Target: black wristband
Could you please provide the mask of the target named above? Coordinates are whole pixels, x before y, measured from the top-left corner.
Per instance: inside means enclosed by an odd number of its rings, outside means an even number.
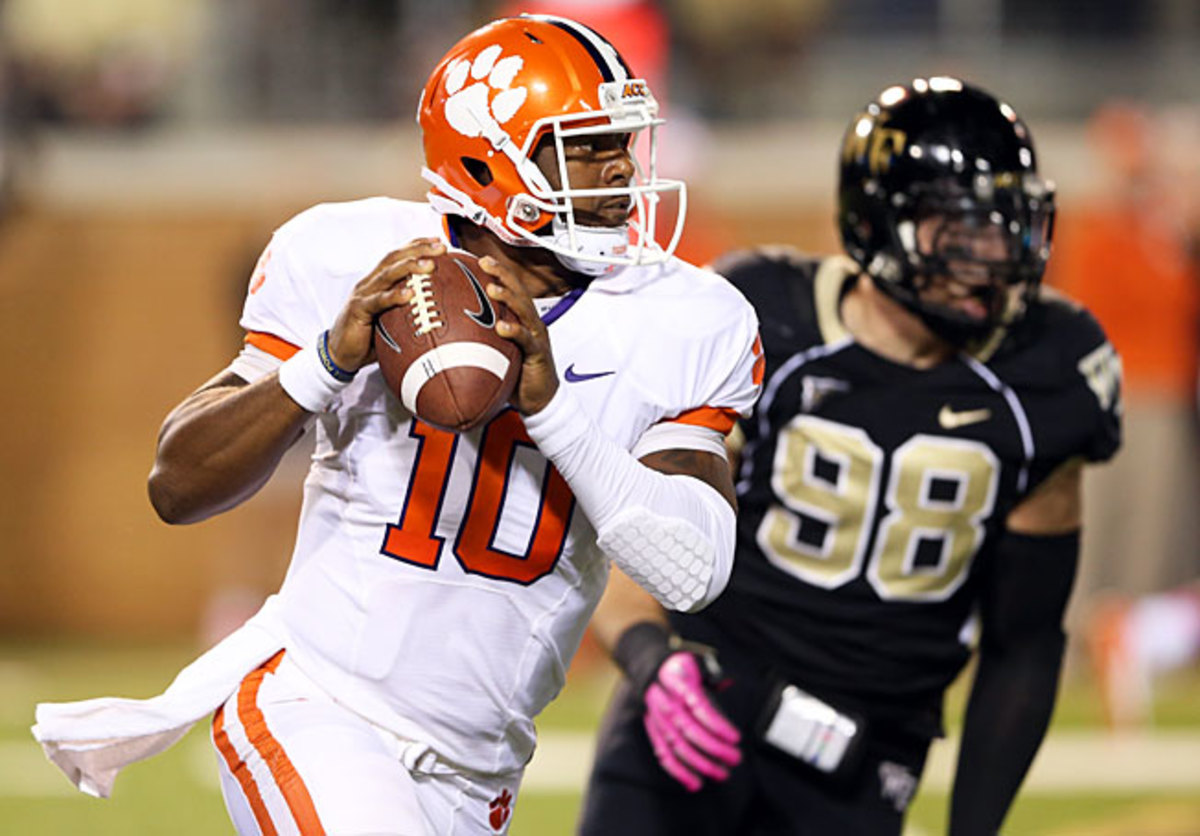
[[[670,630],[665,624],[653,621],[643,621],[635,624],[622,633],[612,654],[615,661],[625,674],[638,695],[643,694],[656,677],[662,662],[675,651]]]

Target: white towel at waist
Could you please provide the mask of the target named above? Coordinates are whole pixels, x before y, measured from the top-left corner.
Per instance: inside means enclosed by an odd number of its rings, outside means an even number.
[[[283,648],[285,632],[280,619],[277,596],[270,596],[260,610],[245,624],[183,669],[163,694],[147,699],[101,698],[67,703],[40,703],[36,710],[36,724],[30,729],[48,756],[82,792],[105,798],[109,797],[118,771],[129,764],[164,751],[180,739],[195,722],[214,711],[236,690],[244,676]]]

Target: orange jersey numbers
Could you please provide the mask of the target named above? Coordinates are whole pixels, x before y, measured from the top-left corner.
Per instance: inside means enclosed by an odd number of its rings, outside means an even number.
[[[419,441],[405,503],[398,525],[389,524],[381,552],[397,559],[434,569],[436,568],[443,539],[435,534],[437,517],[450,472],[450,466],[459,435],[436,429],[414,418],[408,433]]]
[[[492,541],[504,509],[513,459],[519,447],[534,447],[517,413],[506,410],[485,427],[464,516],[453,551],[465,572],[529,585],[552,571],[562,551],[575,499],[561,475],[546,461],[541,496],[532,525],[532,534],[524,554],[513,554],[493,547]],[[436,570],[444,538],[435,534],[438,514],[449,481],[450,469],[459,436],[413,420],[409,434],[420,440],[405,505],[397,525],[389,524],[381,552],[395,559]]]

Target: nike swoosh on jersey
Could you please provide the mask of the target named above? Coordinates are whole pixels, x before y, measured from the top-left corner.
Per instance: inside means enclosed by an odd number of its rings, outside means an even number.
[[[463,312],[472,320],[484,328],[493,328],[496,321],[495,311],[481,284],[469,268],[456,258],[455,263],[468,279],[474,291],[480,306],[480,311],[474,312],[464,309]]]
[[[565,371],[564,377],[567,382],[575,383],[582,382],[615,374],[615,370],[592,373],[584,373],[576,372],[573,362]]]
[[[989,420],[991,416],[991,409],[983,408],[956,412],[948,405],[943,405],[938,414],[938,422],[943,429],[955,429]]]

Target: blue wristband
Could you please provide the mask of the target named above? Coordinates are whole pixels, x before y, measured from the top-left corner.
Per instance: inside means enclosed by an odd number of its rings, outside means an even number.
[[[344,369],[339,366],[333,361],[328,348],[329,331],[327,330],[320,335],[317,346],[318,357],[325,370],[336,380],[343,383],[348,383],[353,379],[357,372]]]

